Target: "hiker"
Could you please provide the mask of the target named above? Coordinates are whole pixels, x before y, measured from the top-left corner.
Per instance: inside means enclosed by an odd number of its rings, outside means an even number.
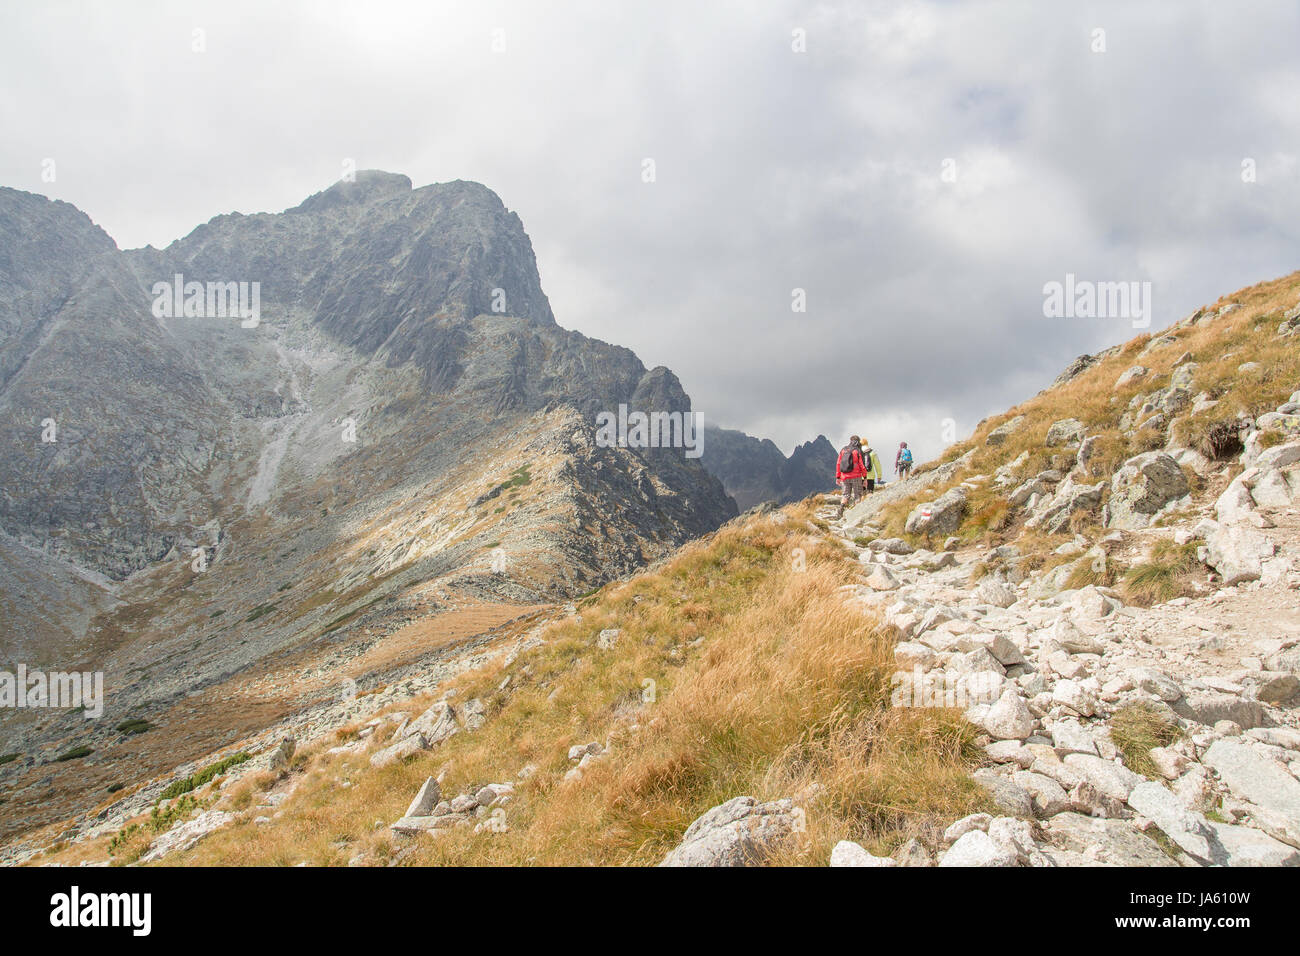
[[[868,471],[859,436],[853,435],[846,446],[838,453],[836,469],[836,480],[842,487],[841,503],[836,518],[842,517],[845,509],[862,496],[863,480]]]
[[[865,486],[868,493],[874,491],[878,483],[882,485],[885,483],[883,469],[878,456],[864,439],[865,450],[863,454],[866,465]]]
[[[899,450],[896,457],[895,470],[900,479],[905,479],[911,471],[913,464],[913,455],[906,442],[901,442]]]

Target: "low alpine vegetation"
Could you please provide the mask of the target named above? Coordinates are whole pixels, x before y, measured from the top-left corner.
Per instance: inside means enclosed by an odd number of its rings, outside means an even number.
[[[196,773],[173,783],[165,789],[161,795],[161,799],[165,800],[174,798],[200,787],[222,774],[227,770],[248,760],[251,755],[245,752],[241,751],[208,766]]]
[[[521,655],[508,670],[501,661],[458,678],[453,700],[481,699],[489,720],[473,733],[460,733],[406,762],[371,771],[365,756],[315,754],[305,761],[293,795],[270,823],[239,822],[211,836],[189,854],[191,862],[341,864],[356,856],[376,864],[651,864],[659,862],[697,815],[741,793],[763,800],[797,796],[807,811],[807,826],[774,862],[824,862],[835,842],[849,837],[883,851],[986,803],[986,795],[968,776],[981,760],[973,729],[956,710],[891,708],[892,640],[877,631],[872,618],[844,608],[840,588],[853,579],[854,563],[841,545],[809,533],[810,507],[797,506],[784,512],[751,517],[685,548],[657,570],[604,588],[543,634],[544,644]],[[426,777],[440,774],[443,793],[472,791],[492,781],[517,780],[502,833],[457,829],[412,841],[375,826],[376,819],[396,820]],[[590,741],[609,744],[604,757],[572,780],[569,747]],[[227,799],[229,806],[249,799],[242,784]],[[618,632],[601,647],[598,634]]]
[[[1128,569],[1123,575],[1121,589],[1127,603],[1147,607],[1194,593],[1196,577],[1203,576],[1203,567],[1197,557],[1197,542],[1178,544],[1169,539],[1159,539],[1153,546],[1149,559]]]
[[[1134,771],[1148,777],[1156,777],[1156,770],[1150,755],[1152,748],[1169,746],[1181,737],[1180,729],[1165,713],[1155,706],[1146,702],[1139,702],[1119,708],[1111,719],[1111,738],[1124,755],[1125,764]]]

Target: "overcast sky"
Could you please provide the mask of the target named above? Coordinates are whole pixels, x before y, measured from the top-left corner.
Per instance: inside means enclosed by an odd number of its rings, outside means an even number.
[[[957,3],[527,2],[42,2],[0,8],[0,183],[76,203],[123,246],[164,245],[221,212],[282,211],[341,177],[344,161],[408,174],[417,186],[460,178],[485,182],[521,217],[536,249],[542,281],[560,325],[633,348],[647,364],[672,367],[708,421],[774,439],[785,451],[821,432],[837,444],[858,431],[889,456],[903,438],[927,458],[943,449],[946,418],[963,438],[979,420],[1035,393],[1075,356],[1136,335],[1129,319],[1043,317],[1043,284],[1066,278],[1153,283],[1153,328],[1165,325],[1226,292],[1300,268],[1300,5],[1282,2]],[[793,289],[806,290],[807,312],[792,312]],[[655,182],[643,182],[644,159],[654,160]],[[55,182],[41,180],[46,159],[54,159]]]

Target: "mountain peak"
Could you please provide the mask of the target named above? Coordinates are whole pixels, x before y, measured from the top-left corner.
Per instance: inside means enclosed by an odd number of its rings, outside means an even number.
[[[350,205],[363,204],[389,199],[412,191],[412,181],[407,175],[379,170],[361,170],[356,173],[354,178],[340,180],[321,192],[312,195],[288,212],[313,212]]]

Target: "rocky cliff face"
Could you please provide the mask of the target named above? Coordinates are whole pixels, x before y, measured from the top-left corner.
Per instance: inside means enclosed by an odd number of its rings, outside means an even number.
[[[708,427],[702,459],[707,469],[719,478],[740,509],[745,510],[763,502],[787,503],[803,499],[810,494],[833,487],[836,450],[824,436],[798,446],[787,459],[769,439],[758,439],[737,430]]]
[[[618,406],[689,413],[691,400],[668,369],[647,370],[632,352],[558,327],[542,289],[532,248],[520,221],[487,187],[462,181],[413,189],[405,176],[365,171],[280,214],[221,215],[164,249],[121,250],[74,206],[6,188],[0,193],[0,653],[33,666],[89,662],[106,670],[114,691],[106,718],[185,695],[282,650],[388,628],[384,621],[480,601],[531,604],[581,594],[717,527],[737,512],[721,483],[679,448],[601,447],[593,418]]]

